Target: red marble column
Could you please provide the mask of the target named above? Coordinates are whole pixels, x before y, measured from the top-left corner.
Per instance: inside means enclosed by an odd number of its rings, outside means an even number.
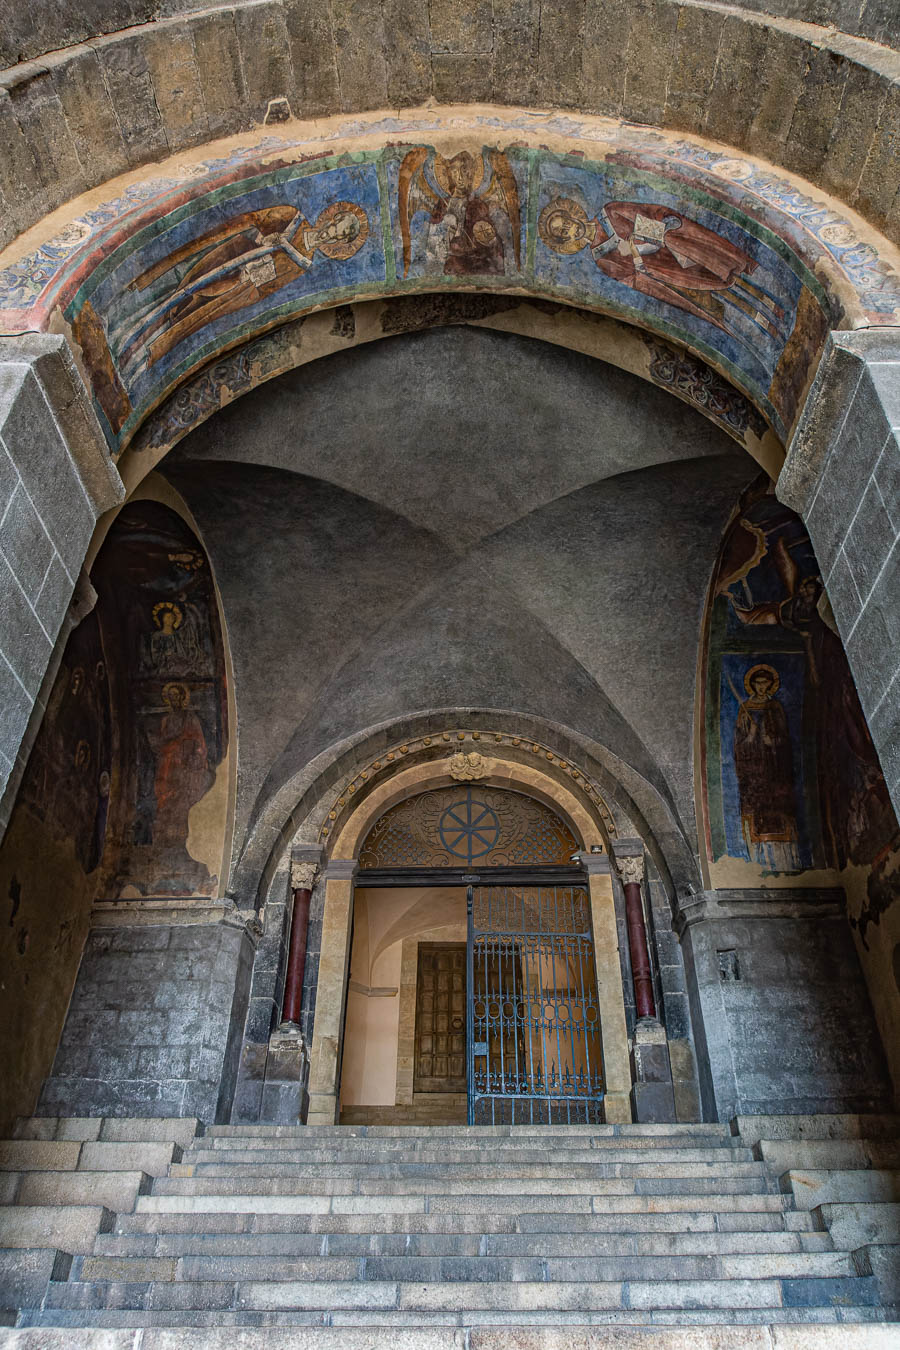
[[[641,883],[643,875],[643,859],[639,857],[628,857],[617,860],[624,889],[627,927],[637,1014],[638,1018],[657,1018],[641,890]]]
[[[299,1026],[300,1018],[306,955],[308,925],[311,894],[316,872],[315,863],[291,863],[291,874],[293,897],[293,909],[282,1013],[282,1025]]]

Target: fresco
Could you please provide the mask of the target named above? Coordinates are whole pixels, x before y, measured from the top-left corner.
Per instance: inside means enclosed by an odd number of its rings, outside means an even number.
[[[888,793],[827,599],[809,538],[799,518],[775,498],[770,481],[763,476],[746,491],[723,543],[714,578],[709,623],[705,702],[708,841],[712,861],[727,856],[756,864],[766,873],[793,873],[806,869],[878,864],[890,852],[897,828]]]
[[[89,614],[70,635],[23,779],[16,805],[42,823],[52,840],[71,845],[80,869],[86,874],[93,873],[101,860],[105,840],[111,780],[111,720],[107,667],[96,613]]]
[[[107,860],[110,895],[215,894],[219,879],[207,863],[188,852],[192,810],[212,788],[226,752],[228,735],[224,654],[215,593],[208,561],[191,529],[172,509],[155,502],[139,502],[125,507],[117,517],[92,572],[111,651],[119,749],[119,767]],[[213,830],[212,853],[221,857],[224,822]]]
[[[96,405],[114,455],[127,445],[147,416],[184,383],[252,338],[321,307],[338,307],[352,298],[462,288],[534,295],[613,315],[686,348],[741,390],[783,440],[794,421],[829,328],[899,320],[900,282],[896,265],[836,209],[761,166],[678,136],[599,119],[508,111],[450,117],[440,112],[330,120],[311,125],[303,143],[269,136],[253,145],[237,141],[218,158],[172,165],[164,175],[134,181],[115,199],[93,206],[37,251],[0,269],[0,323],[10,332],[68,325],[91,373]]]

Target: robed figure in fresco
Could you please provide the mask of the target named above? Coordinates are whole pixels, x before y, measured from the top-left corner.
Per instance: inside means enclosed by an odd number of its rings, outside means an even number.
[[[119,367],[132,373],[152,366],[184,339],[218,318],[235,313],[270,296],[304,274],[312,266],[317,252],[338,262],[352,257],[364,245],[369,229],[366,212],[357,204],[340,200],[323,209],[313,226],[300,210],[287,203],[240,213],[220,226],[182,246],[139,275],[128,288],[139,295],[149,294],[149,301],[127,327],[111,334],[119,350]]]
[[[450,159],[425,146],[407,152],[400,167],[398,205],[403,254],[403,278],[408,276],[412,259],[412,235],[418,219],[425,215],[425,271],[457,276],[503,274],[520,269],[520,212],[517,182],[507,156],[497,149],[485,149],[479,156],[463,150]]]
[[[162,689],[162,700],[168,709],[161,719],[155,738],[156,764],[154,788],[156,809],[152,841],[158,846],[183,848],[189,834],[189,811],[204,795],[210,784],[210,774],[206,741],[201,723],[190,706],[190,690],[184,682],[170,682]]]
[[[731,332],[725,306],[733,305],[769,336],[780,337],[778,321],[784,319],[784,309],[765,290],[748,279],[757,267],[756,261],[730,241],[675,210],[659,204],[616,201],[608,202],[593,219],[583,205],[573,197],[555,196],[542,208],[538,224],[539,235],[547,247],[560,255],[571,255],[588,248],[597,267],[610,278]]]
[[[781,680],[772,665],[758,664],[747,670],[743,683],[748,697],[740,702],[733,738],[734,761],[739,791],[742,833],[751,859],[779,871],[797,870],[801,865],[797,844],[798,836],[791,737],[785,709],[775,696]]]

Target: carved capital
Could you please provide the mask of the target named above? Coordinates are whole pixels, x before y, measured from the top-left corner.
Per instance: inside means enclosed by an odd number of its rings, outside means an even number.
[[[293,890],[304,889],[313,889],[317,873],[317,867],[315,863],[309,862],[301,862],[291,861],[291,885]]]
[[[643,856],[616,857],[617,867],[623,884],[641,884],[644,872],[644,861]]]

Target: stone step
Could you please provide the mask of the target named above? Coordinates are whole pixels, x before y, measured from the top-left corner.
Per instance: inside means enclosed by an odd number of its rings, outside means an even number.
[[[275,1145],[264,1148],[224,1147],[221,1141],[202,1141],[184,1152],[181,1160],[184,1165],[211,1164],[233,1166],[252,1166],[267,1163],[297,1166],[431,1165],[445,1165],[506,1167],[541,1166],[560,1168],[622,1164],[630,1166],[667,1165],[674,1166],[704,1164],[717,1166],[748,1165],[757,1162],[751,1150],[743,1148],[646,1148],[642,1145],[632,1148],[612,1147],[556,1150],[527,1148],[517,1144],[515,1148],[480,1150],[427,1146],[383,1148],[373,1141],[364,1141],[355,1147],[337,1146],[298,1149]],[[207,1142],[220,1145],[214,1148],[204,1147]]]
[[[165,1176],[170,1166],[181,1161],[183,1154],[181,1146],[172,1143],[152,1142],[94,1142],[23,1140],[0,1140],[0,1172],[51,1171],[85,1171],[98,1172],[121,1171],[142,1171],[152,1176]]]
[[[533,1136],[542,1139],[585,1137],[635,1138],[668,1136],[675,1140],[706,1135],[728,1141],[734,1137],[730,1125],[715,1123],[644,1124],[561,1125],[425,1126],[253,1125],[208,1125],[202,1134],[209,1138],[331,1138],[338,1139],[350,1137],[371,1138],[453,1138],[463,1129],[467,1138],[523,1138]]]
[[[599,1310],[640,1311],[699,1309],[854,1307],[879,1306],[878,1287],[873,1275],[830,1278],[634,1281],[466,1281],[433,1283],[367,1280],[270,1280],[124,1283],[102,1282],[50,1283],[44,1302],[45,1309],[101,1309],[108,1306],[119,1309],[239,1309],[243,1311],[352,1309],[368,1313],[378,1310],[459,1312],[496,1311],[517,1315],[538,1310],[594,1312]]]
[[[581,1177],[611,1176],[658,1177],[760,1177],[765,1172],[759,1161],[698,1161],[652,1162],[608,1160],[600,1153],[589,1161],[555,1165],[544,1162],[477,1162],[470,1157],[463,1161],[362,1162],[313,1162],[285,1160],[281,1154],[274,1158],[254,1156],[249,1162],[221,1160],[217,1153],[201,1153],[186,1157],[184,1162],[173,1162],[171,1177],[186,1176],[403,1177],[427,1176],[466,1180],[478,1177],[523,1177],[530,1180],[577,1179]],[[129,1147],[115,1143],[95,1147]],[[156,1172],[153,1176],[165,1176],[165,1172]]]
[[[767,1210],[781,1213],[784,1197],[766,1193],[730,1194],[719,1190],[708,1194],[649,1193],[537,1194],[457,1193],[415,1194],[323,1194],[251,1191],[218,1193],[200,1190],[139,1195],[134,1208],[141,1212],[205,1213],[234,1212],[366,1214],[385,1213],[466,1213],[523,1214],[528,1212],[577,1214],[582,1213],[617,1213],[689,1210]]]
[[[111,1232],[116,1216],[110,1209],[99,1206],[32,1206],[17,1205],[0,1207],[0,1249],[35,1248],[41,1245],[79,1254],[92,1252],[97,1235]]]
[[[481,1198],[521,1195],[558,1197],[593,1195],[753,1195],[771,1192],[772,1184],[761,1171],[749,1176],[720,1175],[611,1177],[594,1174],[584,1178],[550,1177],[494,1177],[475,1174],[461,1178],[423,1175],[401,1176],[305,1176],[288,1169],[282,1174],[253,1173],[238,1176],[226,1171],[225,1175],[172,1176],[155,1180],[155,1195],[307,1195],[311,1197],[354,1194],[365,1196],[437,1196],[470,1195],[474,1189]]]
[[[866,1202],[891,1203],[900,1201],[900,1171],[888,1170],[829,1170],[791,1169],[780,1177],[781,1189],[793,1195],[796,1206],[801,1209],[810,1209],[832,1202]]]
[[[470,1138],[459,1130],[451,1142],[417,1136],[413,1131],[409,1136],[381,1138],[358,1135],[345,1129],[339,1137],[325,1138],[313,1131],[305,1135],[245,1136],[236,1137],[206,1134],[192,1141],[191,1149],[231,1151],[265,1151],[281,1149],[314,1153],[321,1152],[331,1156],[376,1154],[389,1159],[396,1152],[432,1152],[436,1154],[445,1150],[487,1157],[524,1152],[539,1152],[543,1157],[552,1154],[565,1158],[594,1149],[654,1154],[658,1151],[670,1151],[680,1157],[694,1150],[715,1151],[721,1157],[746,1148],[738,1137],[721,1135],[705,1136],[643,1135],[628,1139],[617,1135],[583,1135],[543,1139],[539,1136],[529,1135],[523,1137],[506,1135]]]
[[[204,1212],[192,1211],[159,1211],[117,1215],[114,1233],[123,1235],[168,1234],[207,1235],[245,1233],[462,1234],[521,1233],[607,1233],[624,1234],[647,1233],[779,1232],[790,1231],[814,1232],[814,1217],[810,1212],[740,1210],[725,1212],[687,1210],[610,1212],[608,1205],[601,1213],[550,1213],[534,1211],[519,1215],[512,1213],[403,1213],[373,1212],[358,1213],[258,1212],[250,1210]]]
[[[66,1140],[135,1143],[176,1143],[183,1147],[190,1143],[203,1127],[195,1117],[152,1118],[99,1117],[18,1117],[12,1134],[16,1140]]]
[[[751,1148],[761,1140],[804,1140],[900,1138],[900,1116],[887,1114],[821,1114],[817,1115],[738,1115],[732,1120],[731,1129]]]
[[[848,1250],[867,1244],[900,1244],[900,1202],[879,1203],[839,1202],[835,1203],[823,1203],[812,1211],[823,1227],[830,1232],[836,1245]]]
[[[36,1305],[40,1303],[51,1279],[62,1281],[68,1278],[72,1261],[71,1255],[52,1248],[23,1248],[16,1250],[0,1250],[0,1311],[15,1310],[20,1307]]]
[[[132,1211],[138,1196],[149,1193],[153,1178],[140,1171],[83,1172],[61,1171],[7,1172],[4,1177],[8,1184],[7,1203],[25,1206],[102,1206],[115,1211]]]
[[[765,1324],[748,1325],[722,1324],[720,1318],[710,1323],[687,1326],[681,1314],[679,1324],[655,1330],[627,1325],[591,1326],[550,1321],[512,1328],[487,1324],[464,1328],[446,1324],[409,1326],[370,1322],[363,1326],[279,1325],[277,1350],[564,1350],[685,1350],[800,1350],[897,1350],[896,1327],[865,1322],[821,1323],[813,1328],[778,1322],[771,1333]],[[233,1323],[220,1314],[215,1320],[224,1324],[206,1327],[194,1322],[188,1342],[179,1331],[161,1327],[104,1331],[102,1343],[92,1329],[42,1327],[0,1331],[0,1350],[184,1350],[186,1343],[193,1350],[237,1350]],[[238,1350],[273,1350],[272,1328],[242,1326]],[[115,1328],[117,1319],[129,1314],[105,1314],[105,1325]],[[773,1310],[774,1315],[784,1315],[785,1310]]]
[[[858,1249],[852,1254],[858,1274],[871,1274],[875,1277],[879,1290],[880,1301],[885,1304],[900,1305],[900,1243],[891,1245],[868,1245]]]
[[[900,1139],[773,1140],[761,1139],[753,1152],[778,1174],[791,1170],[841,1170],[870,1169],[895,1170],[900,1168]]]
[[[689,1280],[826,1279],[856,1276],[858,1269],[849,1253],[831,1252],[811,1253],[697,1254],[609,1256],[393,1255],[325,1255],[277,1257],[270,1255],[201,1255],[137,1257],[82,1256],[75,1258],[70,1279],[80,1282],[145,1283],[177,1280],[181,1282],[224,1281],[306,1281],[491,1282],[668,1281]]]
[[[91,1255],[110,1257],[251,1256],[267,1257],[320,1256],[510,1256],[514,1257],[665,1256],[771,1255],[776,1253],[829,1252],[834,1249],[830,1235],[824,1232],[788,1233],[783,1231],[679,1232],[516,1233],[409,1233],[327,1233],[151,1234],[99,1234],[95,1241]]]

